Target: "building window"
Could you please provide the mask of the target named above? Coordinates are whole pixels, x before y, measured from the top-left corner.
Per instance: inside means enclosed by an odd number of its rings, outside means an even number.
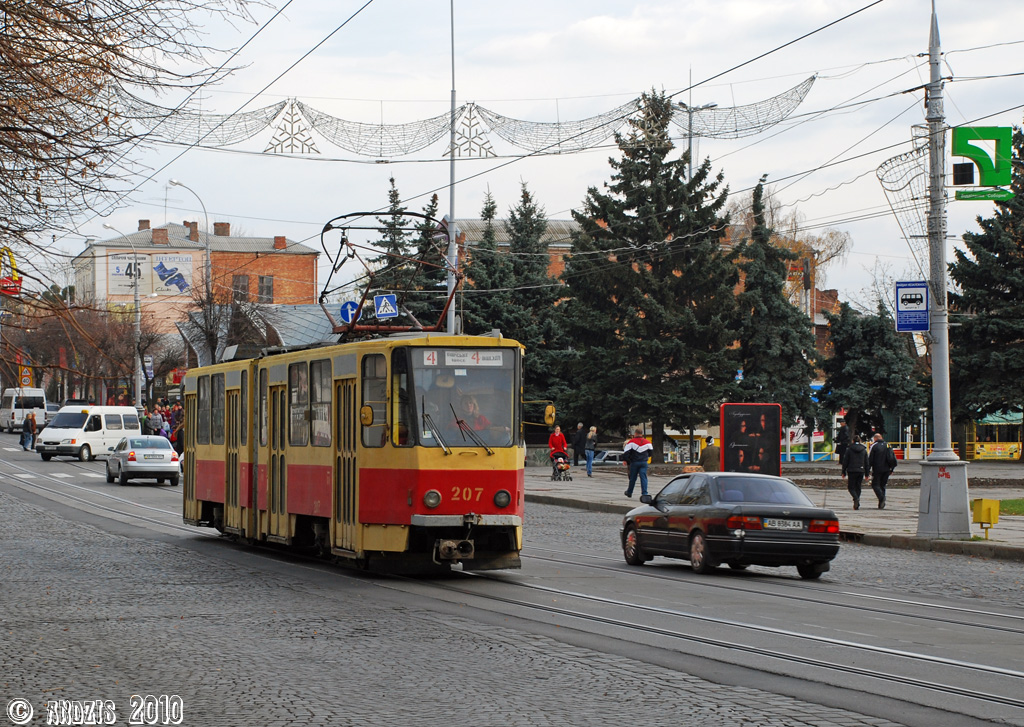
[[[273,303],[273,284],[274,280],[273,276],[263,276],[259,276],[258,293],[258,302],[263,303]]]
[[[242,302],[248,302],[249,298],[249,275],[233,275],[232,282],[233,301],[237,303]]]

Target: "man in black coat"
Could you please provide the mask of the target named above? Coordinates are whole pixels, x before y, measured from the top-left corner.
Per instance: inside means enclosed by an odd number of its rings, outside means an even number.
[[[580,457],[584,456],[586,443],[587,431],[584,427],[583,422],[579,422],[577,429],[572,435],[571,443],[573,450],[573,462],[574,466],[579,466]]]
[[[868,471],[871,476],[871,486],[878,499],[878,508],[883,510],[885,506],[887,482],[896,464],[895,456],[884,440],[882,434],[876,433],[868,456],[869,466]]]
[[[848,477],[848,490],[853,498],[855,510],[859,509],[862,484],[869,465],[867,450],[861,442],[859,435],[854,435],[852,443],[847,449],[842,460],[842,477]]]

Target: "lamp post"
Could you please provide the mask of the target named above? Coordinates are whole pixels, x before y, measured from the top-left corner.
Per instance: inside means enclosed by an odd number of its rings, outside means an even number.
[[[205,223],[205,273],[207,293],[207,297],[212,297],[212,263],[208,214],[205,205],[199,195],[192,189],[180,181],[172,178],[169,185],[182,187],[193,194],[199,202],[204,213]]]
[[[110,224],[104,223],[103,227],[118,233],[131,246],[133,253],[133,271],[132,275],[135,311],[134,320],[134,365],[135,407],[142,406],[142,392],[143,384],[142,380],[141,337],[141,309],[139,289],[139,260],[134,243],[123,233],[119,231]]]
[[[688,173],[687,180],[692,180],[693,166],[692,146],[693,126],[693,115],[698,112],[718,107],[716,103],[711,103],[696,107],[691,106],[683,102],[679,102],[679,105],[688,116],[688,154],[689,158]]]

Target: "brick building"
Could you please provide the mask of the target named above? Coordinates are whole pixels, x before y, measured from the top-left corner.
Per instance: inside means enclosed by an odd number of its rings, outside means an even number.
[[[268,237],[231,236],[229,222],[214,222],[212,234],[200,231],[197,222],[172,223],[152,229],[148,220],[140,220],[137,231],[101,241],[91,241],[73,261],[77,299],[108,308],[133,308],[136,279],[143,315],[148,324],[161,333],[176,333],[175,323],[185,319],[194,302],[196,292],[204,289],[208,249],[214,298],[222,303],[234,300],[292,305],[315,304],[318,296],[316,276],[319,251],[281,236]]]

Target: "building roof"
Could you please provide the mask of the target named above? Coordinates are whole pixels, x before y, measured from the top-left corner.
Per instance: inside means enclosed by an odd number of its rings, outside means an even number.
[[[333,326],[320,304],[307,304],[305,305],[265,305],[258,308],[257,313],[267,327],[266,333],[269,341],[271,330],[284,346],[307,345],[324,342],[337,342],[337,334],[333,334]]]
[[[572,244],[572,233],[580,231],[580,226],[573,220],[548,220],[546,230],[541,239],[548,247],[562,247],[569,248]],[[466,236],[466,243],[471,246],[479,243],[482,238],[485,227],[484,221],[479,219],[457,219],[456,228]],[[496,242],[500,245],[509,245],[510,238],[506,230],[506,219],[494,219],[493,224]]]
[[[286,247],[282,249],[274,249],[274,237],[224,236],[198,231],[198,243],[189,239],[190,230],[185,224],[169,223],[154,229],[167,229],[168,244],[153,244],[152,239],[152,229],[141,230],[123,235],[117,235],[107,240],[90,242],[79,258],[95,247],[131,249],[133,244],[138,251],[162,250],[199,249],[204,250],[208,240],[212,252],[232,252],[282,254],[319,255],[319,251],[302,243],[286,239]]]

